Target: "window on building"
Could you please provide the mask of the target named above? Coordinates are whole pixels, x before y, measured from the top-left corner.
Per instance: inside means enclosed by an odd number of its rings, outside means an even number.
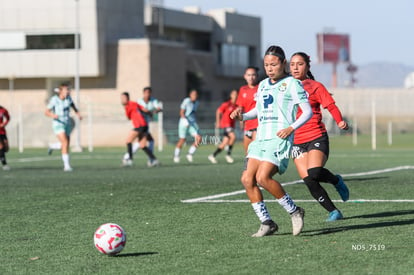
[[[46,35],[26,35],[26,49],[75,49],[75,34],[48,34]],[[80,36],[79,39],[80,42]]]
[[[251,56],[251,48],[245,45],[229,44],[224,43],[217,46],[217,51],[218,55],[217,57],[217,61],[220,66],[220,70],[223,74],[228,75],[240,75],[240,73],[243,73],[244,69],[252,63]]]

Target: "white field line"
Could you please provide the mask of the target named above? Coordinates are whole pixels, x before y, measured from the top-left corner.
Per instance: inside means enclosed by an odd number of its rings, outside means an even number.
[[[409,170],[414,169],[414,166],[407,165],[405,166],[400,166],[392,168],[383,169],[357,173],[346,174],[342,174],[343,177],[352,177],[372,175],[386,173],[403,170]],[[234,191],[232,192],[213,195],[191,199],[181,200],[181,202],[186,203],[211,202],[215,202],[216,201],[211,201],[216,199],[225,197],[232,196],[245,193],[245,190],[237,190],[239,191]],[[300,180],[296,180],[290,182],[282,183],[282,187],[283,186],[291,185],[301,183],[304,181]],[[220,200],[220,202],[242,202],[247,201],[249,200]],[[300,201],[298,200],[294,200],[298,202]]]
[[[376,202],[381,202],[386,203],[384,202],[393,203],[404,203],[402,202],[414,203],[414,199],[397,199],[393,200],[375,199],[357,199],[355,200],[350,200],[346,202],[345,203],[355,203]],[[248,203],[249,201],[248,199],[228,200],[220,199],[216,200],[212,199],[214,200],[201,200],[196,202],[199,203]],[[318,202],[315,200],[302,200],[294,199],[294,202],[307,203]],[[340,203],[344,203],[342,200],[332,200],[333,202]],[[277,200],[265,200],[265,202],[277,202]]]

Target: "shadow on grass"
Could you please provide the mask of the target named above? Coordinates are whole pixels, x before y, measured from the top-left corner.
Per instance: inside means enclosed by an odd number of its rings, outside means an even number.
[[[364,218],[375,218],[390,217],[395,216],[410,215],[414,215],[414,210],[401,210],[399,211],[392,211],[376,213],[360,215],[356,216],[346,217],[345,220],[351,219]]]
[[[386,179],[390,177],[384,176],[380,176],[378,177],[366,177],[360,178],[362,177],[356,178],[347,178],[345,177],[344,179],[345,183],[348,182],[366,181],[375,180]]]
[[[112,257],[138,257],[142,256],[155,255],[160,253],[156,252],[138,252],[136,253],[127,253],[115,255]]]
[[[396,226],[410,225],[414,224],[414,219],[408,219],[410,220],[390,221],[381,222],[366,224],[352,225],[335,227],[316,230],[303,231],[301,235],[304,236],[313,236],[329,234],[345,231],[352,230],[369,229],[374,228],[378,228]]]

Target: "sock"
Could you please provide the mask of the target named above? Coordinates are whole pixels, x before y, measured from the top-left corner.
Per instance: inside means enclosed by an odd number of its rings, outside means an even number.
[[[188,154],[193,155],[195,152],[197,148],[196,146],[192,145],[189,149]]]
[[[156,158],[152,152],[148,147],[145,147],[141,149],[147,154],[147,155],[150,159],[151,160],[155,160]]]
[[[261,202],[253,203],[251,204],[255,212],[261,223],[266,222],[264,221],[272,220],[265,204],[264,201],[259,201]]]
[[[7,163],[5,155],[4,149],[0,149],[0,160],[2,164],[3,165],[7,165]]]
[[[155,144],[154,140],[150,140],[152,141],[149,141],[148,147],[151,152],[154,152],[154,144]]]
[[[227,151],[227,155],[229,155],[230,156],[232,152],[233,145],[229,145]]]
[[[174,157],[179,157],[181,149],[176,147],[174,153]]]
[[[330,183],[334,185],[336,185],[338,182],[339,181],[337,177],[327,169],[322,167],[316,167],[308,169],[308,175],[319,182],[323,182]]]
[[[286,193],[282,198],[278,199],[279,204],[290,214],[291,214],[296,211],[297,207],[290,196]]]
[[[136,153],[139,148],[139,143],[138,142],[134,142],[132,145],[132,152],[135,153]]]
[[[223,149],[217,148],[215,152],[214,151],[213,155],[215,158],[222,150]]]
[[[70,167],[69,154],[62,154],[62,160],[64,164],[65,169],[66,168]]]
[[[62,146],[60,142],[55,142],[57,143],[51,143],[49,144],[49,148],[55,150],[60,150]]]
[[[131,143],[127,143],[127,150],[129,157],[130,160],[134,159],[133,158],[132,144]]]
[[[308,176],[303,179],[311,194],[320,204],[323,208],[324,208],[329,212],[331,212],[337,208],[335,206],[329,197],[326,191],[319,183],[319,182],[309,176]]]

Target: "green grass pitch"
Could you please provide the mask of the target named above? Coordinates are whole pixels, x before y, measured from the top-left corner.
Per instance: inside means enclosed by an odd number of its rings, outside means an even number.
[[[234,154],[235,164],[225,164],[223,153],[218,159],[221,164],[211,165],[206,158],[214,149],[214,145],[202,146],[196,153],[193,164],[187,164],[183,156],[181,164],[174,164],[171,159],[173,147],[169,145],[164,152],[158,154],[163,166],[148,169],[142,151],[137,154],[135,167],[122,169],[119,162],[125,148],[96,149],[93,153],[72,153],[72,164],[75,170],[71,173],[63,173],[59,152],[47,157],[45,150],[26,150],[22,155],[13,150],[8,155],[11,171],[0,171],[1,246],[0,274],[412,274],[414,269],[414,170],[405,170],[344,178],[351,191],[351,200],[366,199],[398,200],[407,199],[411,202],[360,202],[336,203],[347,219],[332,223],[324,222],[328,214],[315,202],[298,202],[306,211],[304,232],[298,237],[291,236],[290,218],[276,202],[268,202],[268,209],[280,228],[276,235],[262,238],[249,237],[258,229],[259,223],[249,203],[232,201],[247,199],[244,194],[222,197],[225,202],[182,203],[185,200],[242,190],[239,178],[243,167],[241,144],[237,144]],[[358,146],[352,146],[350,136],[331,138],[331,157],[326,167],[337,173],[346,174],[371,171],[402,166],[414,165],[414,135],[394,136],[394,146],[387,146],[385,137],[379,137],[377,151],[369,149],[369,137],[361,137]],[[100,254],[93,246],[93,233],[98,226],[107,222],[119,223],[127,232],[127,245],[118,257],[110,257]],[[312,200],[303,183],[284,187],[295,200]],[[282,182],[298,180],[295,168],[291,163],[286,175],[274,177]],[[332,199],[340,199],[333,187],[324,184]]]

